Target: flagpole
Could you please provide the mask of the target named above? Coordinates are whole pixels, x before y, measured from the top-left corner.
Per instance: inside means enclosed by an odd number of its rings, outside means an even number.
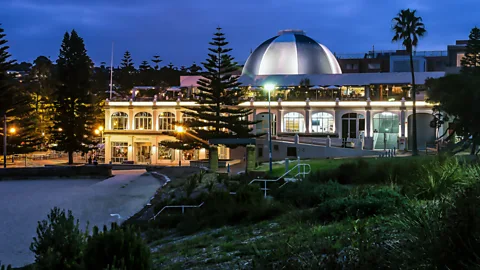
[[[112,95],[113,81],[113,64],[114,48],[114,42],[112,42],[111,59],[110,77],[110,100],[112,99]]]

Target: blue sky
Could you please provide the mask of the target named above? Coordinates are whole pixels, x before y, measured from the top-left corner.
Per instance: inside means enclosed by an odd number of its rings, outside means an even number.
[[[178,66],[201,62],[205,59],[209,42],[218,25],[223,28],[233,49],[232,53],[238,62],[245,62],[251,50],[282,29],[303,29],[310,36],[337,53],[363,53],[375,46],[376,50],[400,49],[399,45],[391,43],[391,20],[402,7],[416,9],[426,25],[429,34],[420,42],[419,50],[446,50],[446,45],[454,43],[456,39],[466,39],[470,30],[479,22],[480,14],[477,0],[267,0],[130,0],[0,0],[0,21],[8,36],[11,54],[19,61],[31,61],[41,54],[56,59],[63,35],[67,31],[74,29],[84,38],[89,55],[97,64],[103,61],[110,63],[111,43],[115,42],[115,64],[118,64],[125,50],[131,51],[136,66],[143,60],[150,60],[154,54],[160,55],[165,65],[171,62]]]

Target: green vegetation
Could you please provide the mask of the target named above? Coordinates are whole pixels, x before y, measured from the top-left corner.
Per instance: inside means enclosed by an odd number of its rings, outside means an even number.
[[[31,268],[37,270],[55,270],[74,269],[78,270],[89,269],[120,269],[124,270],[135,269],[151,269],[150,250],[141,237],[138,231],[130,226],[119,227],[113,222],[109,231],[105,225],[103,231],[99,231],[98,227],[93,227],[93,232],[90,236],[87,229],[84,233],[79,227],[79,221],[75,219],[70,211],[66,212],[55,207],[48,216],[47,220],[40,221],[37,228],[37,235],[34,239],[30,249],[35,255],[35,263]]]
[[[158,269],[240,268],[273,269],[426,269],[429,264],[438,268],[470,269],[477,264],[479,231],[477,221],[480,217],[475,206],[480,195],[480,167],[476,164],[452,157],[440,156],[387,159],[366,159],[309,161],[322,168],[303,181],[288,184],[281,188],[273,184],[269,192],[271,199],[263,200],[260,190],[247,185],[248,179],[220,176],[215,180],[208,173],[191,194],[204,190],[195,200],[205,202],[201,208],[188,210],[185,215],[162,213],[155,222],[151,222],[146,226],[147,238],[153,250],[153,265]],[[212,181],[216,183],[210,190],[206,188]],[[192,202],[193,198],[183,198],[184,202]],[[167,203],[183,202],[178,199]],[[234,189],[237,195],[229,194]],[[190,185],[192,180],[184,181]]]

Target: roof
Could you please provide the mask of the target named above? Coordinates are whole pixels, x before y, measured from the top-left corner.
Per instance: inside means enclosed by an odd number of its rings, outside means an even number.
[[[239,77],[239,82],[244,86],[262,86],[268,83],[274,84],[278,86],[295,86],[299,85],[302,79],[310,79],[310,85],[328,86],[329,85],[353,85],[392,84],[407,84],[411,83],[411,72],[391,72],[389,73],[361,73],[339,74],[300,75],[260,75],[252,77],[244,75]],[[445,72],[415,72],[416,83],[420,85],[425,84],[426,79],[431,78],[439,78],[445,76]],[[182,87],[198,86],[197,82],[202,76],[181,76],[180,83]]]

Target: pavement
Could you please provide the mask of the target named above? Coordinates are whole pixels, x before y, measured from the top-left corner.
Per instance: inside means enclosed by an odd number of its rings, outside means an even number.
[[[93,225],[101,226],[115,222],[121,222],[142,209],[161,185],[160,181],[141,170],[115,171],[116,176],[102,181],[89,179],[61,180],[40,180],[0,181],[0,264],[12,264],[15,268],[34,262],[34,254],[28,250],[36,231],[37,222],[46,218],[51,208],[56,207],[72,210],[74,217],[80,220],[80,228],[84,230],[88,220],[90,225],[90,232]]]

